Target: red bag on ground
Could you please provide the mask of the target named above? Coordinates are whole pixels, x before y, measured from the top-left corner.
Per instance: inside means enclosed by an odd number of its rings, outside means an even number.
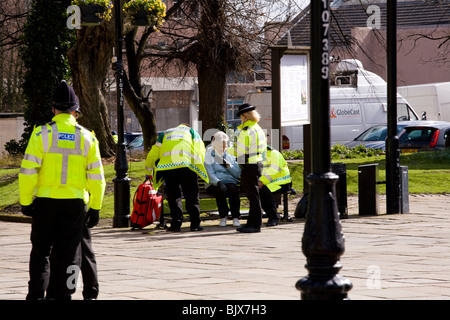
[[[159,219],[161,214],[162,206],[162,195],[158,195],[156,190],[153,187],[151,180],[152,178],[145,178],[144,182],[139,185],[134,195],[133,202],[133,209],[130,217],[131,223],[131,228],[142,228],[146,226],[151,224]]]

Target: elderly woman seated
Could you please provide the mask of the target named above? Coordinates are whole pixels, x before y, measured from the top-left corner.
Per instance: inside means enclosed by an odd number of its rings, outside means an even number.
[[[206,149],[205,160],[205,167],[208,174],[210,183],[206,189],[207,192],[216,196],[216,202],[221,220],[218,226],[226,226],[228,213],[230,210],[233,220],[233,226],[240,226],[239,220],[240,214],[240,205],[239,188],[237,184],[240,176],[241,170],[234,156],[226,153],[227,143],[229,139],[228,135],[219,130],[212,138],[210,146]],[[228,207],[227,198],[229,199],[229,205]]]

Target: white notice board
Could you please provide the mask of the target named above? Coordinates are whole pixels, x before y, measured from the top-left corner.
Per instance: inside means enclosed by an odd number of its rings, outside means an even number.
[[[287,126],[307,124],[309,123],[309,101],[308,66],[308,58],[306,54],[299,55],[287,54],[282,57],[280,63],[281,98],[281,126]]]

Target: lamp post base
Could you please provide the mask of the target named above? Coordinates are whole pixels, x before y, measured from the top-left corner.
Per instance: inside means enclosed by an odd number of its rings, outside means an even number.
[[[336,193],[335,188],[339,177],[331,172],[320,174],[310,174],[307,178],[310,188],[305,227],[302,242],[302,249],[307,259],[306,269],[309,271],[309,275],[301,279],[296,283],[296,287],[301,293],[301,298],[307,300],[338,300],[347,299],[347,293],[352,287],[352,283],[348,280],[338,275],[341,268],[339,257],[344,253],[344,240],[339,219],[339,213],[337,207]]]
[[[347,300],[348,298],[347,292],[351,290],[352,284],[349,280],[339,275],[335,275],[330,278],[316,278],[313,276],[309,275],[299,280],[296,284],[296,288],[301,292],[301,300]]]
[[[122,228],[129,227],[130,209],[130,179],[126,177],[127,178],[117,178],[113,179],[114,185],[114,209],[113,228]]]

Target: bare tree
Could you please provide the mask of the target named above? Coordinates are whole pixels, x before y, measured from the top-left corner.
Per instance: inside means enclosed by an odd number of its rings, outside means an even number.
[[[431,63],[437,67],[447,70],[450,68],[450,32],[449,28],[441,28],[437,26],[437,27],[431,29],[423,30],[427,32],[422,32],[412,31],[407,34],[403,36],[399,39],[400,43],[408,42],[408,43],[412,44],[408,51],[408,55],[410,53],[419,46],[429,41],[437,43],[436,48],[431,57],[422,60],[420,63]],[[450,11],[447,13],[450,14]]]
[[[23,111],[24,106],[21,87],[22,81],[23,65],[22,61],[18,58],[19,49],[21,44],[21,37],[28,9],[25,5],[23,1],[13,0],[0,0],[0,111],[5,112],[17,112]]]
[[[141,73],[142,73],[143,64],[146,58],[145,50],[149,44],[149,39],[156,34],[156,30],[152,27],[146,27],[143,32],[139,32],[138,27],[125,23],[124,34],[124,38],[127,67],[124,73],[124,95],[130,107],[139,121],[142,129],[144,140],[144,149],[147,150],[153,145],[156,140],[156,122],[155,117],[150,108],[151,104],[149,97],[150,92],[144,92],[143,89]],[[181,0],[166,11],[166,17],[171,17],[178,9],[182,4],[184,0]]]
[[[83,27],[77,31],[77,44],[68,51],[68,58],[72,73],[73,86],[80,100],[80,106],[83,117],[79,120],[81,124],[90,129],[94,130],[99,141],[100,149],[103,158],[115,155],[113,138],[110,131],[110,127],[107,108],[105,84],[107,73],[110,66],[112,54],[112,49],[114,46],[114,30],[113,21],[103,23],[101,26]]]
[[[79,95],[83,116],[79,121],[87,127],[94,129],[100,144],[102,156],[107,157],[115,154],[114,140],[111,133],[106,100],[105,83],[112,56],[114,44],[114,20],[104,22],[101,26],[89,27],[83,27],[77,31],[77,44],[69,52],[69,61],[71,66],[75,91]],[[150,101],[142,90],[141,75],[141,67],[144,57],[144,49],[149,38],[154,32],[154,28],[147,28],[142,32],[138,32],[138,28],[125,22],[123,27],[126,61],[124,71],[124,97],[135,114],[143,130],[144,146],[147,150],[156,140],[156,128],[154,116],[150,109]]]
[[[293,9],[291,0],[285,0],[282,7],[279,1],[267,0],[177,0],[167,11],[166,22],[161,29],[161,33],[155,34],[153,28],[147,28],[141,33],[137,28],[125,24],[123,32],[125,36],[126,63],[124,85],[124,96],[137,117],[143,130],[145,148],[149,148],[156,138],[155,118],[150,109],[150,102],[142,89],[141,74],[144,68],[151,68],[153,73],[163,69],[162,76],[169,70],[179,70],[182,75],[193,74],[198,75],[199,82],[200,118],[204,128],[214,127],[224,117],[226,75],[233,70],[251,72],[253,66],[261,65],[262,53],[281,32]],[[112,135],[106,128],[110,128],[106,114],[106,104],[103,89],[113,42],[112,21],[100,27],[87,27],[77,31],[77,46],[70,51],[69,58],[74,79],[74,87],[80,97],[83,112],[86,116],[81,124],[95,129],[102,148],[102,156],[114,155]],[[162,46],[154,42],[163,37],[166,43]],[[271,40],[264,37],[271,30]],[[100,130],[100,125],[106,129]]]
[[[447,27],[450,20],[450,3],[446,0],[424,0],[424,2],[438,9],[440,14],[437,19],[440,23],[434,26],[430,25],[423,28],[417,28],[405,34],[398,39],[400,43],[407,42],[413,43],[409,51],[411,52],[420,45],[427,45],[426,42],[431,41],[435,49],[433,55],[423,61],[419,61],[422,63],[431,63],[437,67],[447,70],[450,68],[450,29]]]
[[[199,119],[204,130],[216,127],[218,122],[223,121],[225,110],[225,94],[226,78],[231,71],[238,71],[244,73],[253,73],[255,67],[270,69],[270,65],[264,58],[269,46],[286,30],[286,26],[298,9],[291,0],[281,1],[259,0],[250,1],[242,0],[186,0],[177,2],[178,10],[167,18],[167,23],[161,28],[161,32],[164,37],[163,45],[151,45],[144,55],[150,59],[148,68],[159,69],[164,76],[166,70],[173,71],[175,65],[179,68],[181,75],[194,74],[198,75],[199,103]]]

